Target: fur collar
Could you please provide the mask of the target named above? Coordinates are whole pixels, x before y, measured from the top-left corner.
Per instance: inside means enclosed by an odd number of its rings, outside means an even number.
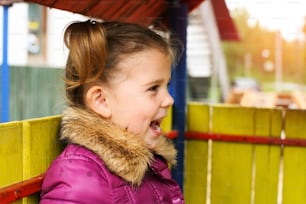
[[[154,150],[150,151],[142,140],[138,137],[120,128],[110,121],[102,118],[95,113],[76,108],[69,107],[64,113],[62,124],[60,139],[83,146],[96,153],[104,162],[109,169],[111,171],[130,183],[134,185],[140,185],[145,174],[154,157],[154,153],[160,155],[166,159],[168,163],[175,165],[176,151],[172,143],[165,137],[160,137],[159,145]]]

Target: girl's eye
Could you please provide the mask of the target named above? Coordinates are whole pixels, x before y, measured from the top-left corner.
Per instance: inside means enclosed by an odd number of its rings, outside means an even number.
[[[150,86],[149,91],[156,91],[157,90],[159,86],[157,85],[151,87]]]

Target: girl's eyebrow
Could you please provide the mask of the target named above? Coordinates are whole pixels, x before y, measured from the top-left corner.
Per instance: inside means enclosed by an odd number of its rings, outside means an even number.
[[[156,79],[158,80],[154,80],[144,84],[145,85],[159,84],[165,82],[165,80],[163,79]],[[169,78],[169,81],[168,79],[167,83],[170,82],[171,78]]]
[[[144,84],[145,85],[149,85],[162,83],[164,80],[162,79],[156,79],[158,80],[154,80]]]

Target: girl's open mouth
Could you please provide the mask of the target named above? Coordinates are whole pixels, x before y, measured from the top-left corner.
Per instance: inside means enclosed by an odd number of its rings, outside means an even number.
[[[162,134],[162,130],[160,126],[161,122],[160,120],[154,120],[156,121],[153,121],[150,123],[150,127],[155,134],[161,135]]]

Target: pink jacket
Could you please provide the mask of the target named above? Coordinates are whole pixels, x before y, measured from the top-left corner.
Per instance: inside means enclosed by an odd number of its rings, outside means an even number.
[[[153,153],[147,149],[140,139],[104,120],[91,113],[86,112],[82,110],[69,108],[65,113],[62,123],[62,130],[61,139],[68,141],[68,144],[59,157],[53,162],[48,170],[42,186],[41,199],[41,204],[69,203],[108,204],[122,204],[126,203],[141,204],[154,204],[171,203],[180,204],[184,203],[183,197],[180,189],[178,185],[172,178],[167,164],[175,161],[176,152],[172,144],[162,136],[159,144]]]

